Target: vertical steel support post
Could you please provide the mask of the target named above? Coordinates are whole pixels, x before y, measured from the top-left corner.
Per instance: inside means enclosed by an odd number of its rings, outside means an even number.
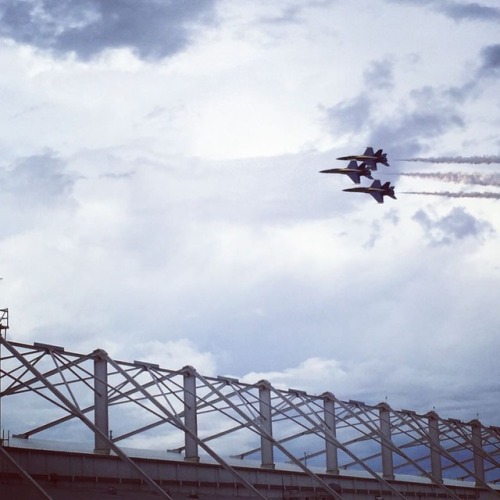
[[[185,432],[185,460],[194,462],[198,462],[200,459],[198,449],[198,443],[194,436],[198,437],[196,398],[196,370],[191,366],[186,366],[182,368],[183,378],[184,400],[184,426],[191,432],[189,433]]]
[[[271,400],[271,384],[266,380],[260,380],[257,384],[259,391],[259,408],[261,425],[266,434],[272,438],[272,423]],[[274,468],[273,442],[264,435],[261,435],[261,467]]]
[[[482,425],[480,421],[475,419],[470,422],[472,434],[473,456],[474,470],[474,474],[476,478],[476,486],[483,486],[485,485],[484,454],[483,446],[482,441]]]
[[[2,414],[2,383],[3,379],[2,372],[2,344],[3,340],[1,322],[0,325],[0,447],[3,446],[3,435]]]
[[[426,413],[428,420],[429,441],[430,445],[430,451],[431,471],[432,475],[437,481],[442,482],[442,468],[441,455],[439,452],[441,446],[440,445],[439,417],[437,413],[433,411]]]
[[[133,468],[160,497],[173,500],[171,496],[165,491],[152,479],[125,453],[117,446],[89,419],[85,416],[84,412],[69,399],[53,384],[43,374],[9,343],[3,343],[9,351],[34,377],[38,381],[51,393],[57,398],[56,404],[66,410],[77,418],[96,434],[101,434],[101,438],[108,441],[111,449],[123,460]],[[98,356],[103,356],[108,362],[113,363],[114,368],[120,368],[103,350],[97,350]]]
[[[2,383],[3,379],[2,372],[2,340],[3,342],[2,329],[0,325],[0,447],[3,446],[3,435],[2,414]]]
[[[386,403],[381,403],[378,405],[379,411],[379,416],[380,430],[382,437],[381,449],[382,461],[382,470],[384,479],[394,479],[393,456],[392,452],[391,439],[390,409],[390,406]]]
[[[8,308],[0,309],[0,339],[7,341],[7,330],[9,327],[8,319],[9,321],[8,312]],[[2,416],[2,383],[3,377],[0,376],[0,446],[4,445],[3,444],[3,437]],[[1,363],[2,355],[1,348],[2,342],[0,342],[0,375],[1,373]],[[2,334],[3,331],[5,331],[5,338]]]
[[[333,394],[329,392],[325,392],[322,396],[323,400],[323,404],[324,420],[326,429],[325,443],[326,465],[326,472],[332,474],[339,474],[338,459],[338,446],[333,442],[329,436],[333,435],[336,439],[335,405],[335,398]]]
[[[93,352],[94,358],[94,425],[104,436],[109,436],[109,415],[108,410],[109,406],[108,395],[108,381],[106,352],[99,349]],[[110,454],[111,449],[109,440],[103,438],[99,433],[95,432],[94,436],[95,446],[94,452],[105,455]]]

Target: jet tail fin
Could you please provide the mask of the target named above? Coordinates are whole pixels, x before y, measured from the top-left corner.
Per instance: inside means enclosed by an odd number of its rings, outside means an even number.
[[[373,178],[370,170],[365,161],[358,166],[356,166],[356,168],[359,172],[360,177],[361,176],[364,176],[368,178],[373,180]]]
[[[387,153],[383,153],[383,149],[379,149],[374,155],[375,156],[379,159],[376,160],[386,166],[390,166],[387,161]]]
[[[365,162],[366,166],[371,170],[377,170],[377,165],[375,161],[370,159],[366,159]]]

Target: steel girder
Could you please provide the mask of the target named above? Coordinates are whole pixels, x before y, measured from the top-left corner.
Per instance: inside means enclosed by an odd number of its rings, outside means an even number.
[[[500,428],[483,426],[477,419],[467,423],[452,419],[443,419],[433,411],[422,416],[411,410],[394,410],[385,403],[370,405],[357,401],[342,401],[329,392],[318,396],[294,389],[282,390],[263,380],[255,384],[246,384],[229,377],[205,377],[189,366],[176,370],[165,369],[156,364],[141,361],[127,362],[116,360],[100,349],[88,354],[69,353],[62,347],[38,343],[32,345],[10,342],[0,336],[2,347],[0,373],[5,426],[14,426],[10,412],[17,416],[16,426],[23,421],[31,423],[27,428],[15,429],[17,437],[36,436],[68,441],[93,440],[95,453],[115,454],[128,464],[163,498],[172,498],[124,452],[120,444],[147,449],[153,439],[156,447],[180,454],[184,459],[196,462],[208,457],[215,461],[256,497],[265,498],[255,487],[237,472],[234,463],[255,460],[262,468],[273,468],[289,463],[310,477],[311,481],[334,498],[342,498],[324,479],[325,475],[348,474],[350,470],[363,472],[397,497],[404,498],[390,482],[398,475],[424,477],[450,498],[458,498],[449,487],[449,480],[468,481],[500,498],[496,483],[500,482]],[[29,414],[22,410],[27,400],[32,408]],[[32,410],[35,406],[40,417],[35,423]]]

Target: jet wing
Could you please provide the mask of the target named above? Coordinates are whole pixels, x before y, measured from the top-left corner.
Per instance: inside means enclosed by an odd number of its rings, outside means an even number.
[[[374,156],[374,152],[372,147],[367,147],[364,153],[364,156]]]
[[[381,193],[382,192],[375,191],[370,192],[370,193],[375,199],[378,203],[384,203],[383,196]]]
[[[346,172],[346,173],[352,181],[356,184],[360,184],[360,176],[358,173],[354,172]]]

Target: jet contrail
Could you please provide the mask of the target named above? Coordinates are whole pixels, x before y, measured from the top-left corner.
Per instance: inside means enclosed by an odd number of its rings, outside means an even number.
[[[464,157],[460,156],[456,157],[428,157],[400,159],[396,161],[422,162],[433,163],[447,163],[470,164],[500,164],[500,156],[489,155],[491,156],[478,156]]]
[[[448,173],[434,172],[428,173],[414,172],[402,173],[393,173],[393,175],[397,175],[410,176],[420,178],[426,178],[437,179],[449,182],[464,183],[472,185],[493,186],[500,186],[500,174],[485,175],[479,174]]]
[[[441,196],[453,198],[481,198],[500,199],[500,193],[486,192],[402,192],[402,194],[428,195],[435,196]]]

